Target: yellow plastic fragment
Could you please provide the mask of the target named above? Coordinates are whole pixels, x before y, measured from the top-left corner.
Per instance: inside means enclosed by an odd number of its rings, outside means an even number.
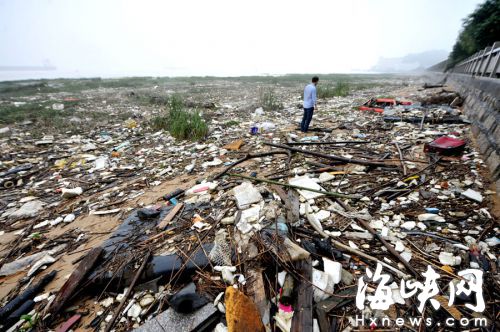
[[[454,273],[454,271],[452,267],[447,265],[445,265],[440,268],[445,271],[450,273]]]
[[[419,178],[419,175],[415,175],[410,177],[409,177],[403,180],[404,182],[408,182]]]
[[[129,129],[132,129],[137,127],[137,122],[133,119],[129,119],[125,121],[125,127]]]
[[[59,169],[63,169],[66,165],[67,163],[67,159],[60,159],[55,161],[54,166]]]

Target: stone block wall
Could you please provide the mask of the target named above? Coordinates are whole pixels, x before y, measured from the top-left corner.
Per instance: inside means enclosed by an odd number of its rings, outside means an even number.
[[[476,138],[480,151],[489,167],[493,180],[496,184],[497,195],[500,195],[500,79],[486,78],[454,73],[447,76],[446,84],[450,86],[460,94],[464,99],[464,111],[466,115],[472,122],[472,131]]]

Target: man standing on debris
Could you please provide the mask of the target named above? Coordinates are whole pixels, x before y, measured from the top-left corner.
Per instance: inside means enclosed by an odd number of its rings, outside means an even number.
[[[314,76],[311,83],[306,86],[304,90],[304,96],[303,101],[304,113],[300,128],[302,132],[307,132],[310,123],[312,119],[314,110],[316,110],[317,106],[317,100],[316,85],[318,84],[319,78],[316,76]]]

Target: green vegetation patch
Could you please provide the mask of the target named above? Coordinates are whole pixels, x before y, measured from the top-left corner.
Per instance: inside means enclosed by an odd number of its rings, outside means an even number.
[[[169,109],[168,112],[157,116],[151,119],[150,125],[155,130],[168,130],[172,136],[178,139],[200,140],[208,135],[208,126],[198,110],[189,110],[185,108],[185,104],[182,98],[178,95],[174,95],[169,98],[167,104]]]
[[[317,97],[320,99],[325,99],[334,97],[339,96],[344,97],[348,95],[350,91],[350,87],[349,83],[341,81],[340,81],[335,84],[335,85],[331,83],[325,83],[321,84],[321,82],[317,87]]]
[[[45,103],[29,103],[18,105],[10,104],[0,105],[0,124],[12,124],[27,121],[46,123],[53,122],[56,118],[66,117],[72,114],[71,110],[67,109],[66,107],[62,110],[56,110],[51,107],[52,103],[43,102]]]
[[[277,110],[283,107],[283,104],[282,104],[274,90],[275,89],[269,88],[265,88],[267,89],[261,89],[259,95],[259,99],[260,105],[264,110],[268,111]]]
[[[224,123],[225,128],[226,127],[229,127],[236,126],[240,124],[239,122],[234,120],[231,120]]]

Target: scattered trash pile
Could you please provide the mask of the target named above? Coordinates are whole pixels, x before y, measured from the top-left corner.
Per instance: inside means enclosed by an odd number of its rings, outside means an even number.
[[[393,322],[402,317],[431,317],[430,329],[451,317],[456,321],[484,318],[490,328],[498,322],[498,221],[492,211],[495,193],[488,189],[487,170],[470,140],[468,124],[464,121],[425,121],[454,108],[405,105],[395,106],[391,115],[354,111],[352,102],[333,110],[336,99],[321,104],[326,111],[317,115],[312,133],[300,134],[295,129],[302,111],[290,108],[279,117],[260,109],[236,127],[227,129],[216,122],[210,135],[214,143],[179,146],[164,133],[144,134],[136,123],[128,122],[118,137],[104,132],[62,140],[54,135],[32,143],[33,153],[16,156],[25,163],[0,173],[3,188],[1,222],[20,235],[1,262],[0,276],[21,274],[17,286],[3,301],[0,316],[2,329],[16,329],[121,331],[345,331],[382,328],[379,322],[387,318]],[[83,213],[99,219],[111,215],[123,220],[107,239],[85,249],[66,276],[49,267],[63,254],[76,251],[88,235],[75,229],[46,242],[47,229],[74,222]],[[188,175],[197,181],[177,183],[177,189],[161,193],[154,204],[116,207],[141,195],[165,174],[174,178]],[[56,276],[64,281],[59,291],[42,291]],[[11,154],[20,149],[12,139],[3,143]],[[422,122],[405,121],[407,112]],[[406,322],[402,329],[418,330]],[[465,283],[477,287],[468,292]],[[132,145],[134,153],[126,152]]]

